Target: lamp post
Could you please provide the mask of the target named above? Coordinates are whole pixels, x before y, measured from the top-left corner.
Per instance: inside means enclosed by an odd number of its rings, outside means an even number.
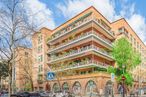
[[[122,78],[123,84],[123,97],[125,97],[124,84],[125,79],[126,79],[124,75],[124,73],[125,65],[123,64],[122,66],[123,70],[123,74]]]

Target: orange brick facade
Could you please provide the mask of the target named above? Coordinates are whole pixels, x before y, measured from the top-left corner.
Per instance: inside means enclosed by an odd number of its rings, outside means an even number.
[[[93,7],[90,7],[81,13],[66,22],[55,29],[51,31],[50,30],[46,31],[46,29],[44,32],[48,33],[47,38],[46,44],[44,41],[44,45],[48,45],[48,49],[43,53],[49,56],[46,59],[45,64],[49,67],[47,71],[51,71],[55,72],[57,78],[52,81],[48,81],[44,80],[44,84],[42,84],[43,89],[46,90],[50,90],[52,91],[59,90],[59,88],[66,90],[69,90],[73,92],[77,95],[87,95],[91,92],[105,93],[106,87],[110,81],[110,75],[105,72],[108,66],[114,66],[115,64],[114,60],[110,54],[112,51],[112,43],[117,39],[121,37],[127,37],[127,38],[130,42],[135,50],[139,52],[144,59],[146,54],[143,54],[143,50],[146,50],[146,46],[144,44],[132,29],[126,21],[125,19],[121,19],[111,23],[101,14]],[[117,84],[115,81],[113,84],[115,93],[117,93]],[[36,48],[36,45],[34,44],[33,48]],[[143,66],[145,64],[144,60],[143,62]],[[34,41],[37,38],[33,38]],[[34,37],[36,36],[35,34]],[[37,83],[36,86],[37,88]]]

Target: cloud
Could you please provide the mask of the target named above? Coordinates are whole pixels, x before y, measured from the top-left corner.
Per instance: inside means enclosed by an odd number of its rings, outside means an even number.
[[[61,11],[64,17],[68,19],[76,15],[81,12],[87,8],[91,6],[93,6],[107,18],[108,20],[113,21],[114,21],[122,17],[126,18],[126,19],[131,26],[134,30],[145,43],[146,45],[146,19],[141,15],[137,13],[136,14],[135,8],[135,4],[133,3],[128,3],[128,0],[120,0],[121,8],[123,9],[121,9],[119,14],[117,14],[115,8],[116,8],[115,1],[113,0],[66,0],[64,4],[62,3],[57,4],[57,8]]]
[[[30,17],[29,20],[32,21],[32,19],[34,23],[38,25],[40,26],[38,27],[47,27],[51,29],[55,28],[55,24],[52,14],[51,10],[47,7],[45,3],[43,3],[38,0],[25,0],[25,8],[27,12],[27,13]]]
[[[146,22],[144,21],[146,21],[144,17],[138,14],[134,14],[128,19],[127,20],[132,27],[132,29],[133,27],[135,31],[138,35],[144,42],[146,45]]]
[[[101,12],[104,16],[110,20],[114,20],[115,16],[114,3],[113,1],[105,0],[66,0],[65,4],[59,3],[57,6],[66,18],[68,18],[72,17],[77,14],[89,7],[92,6],[93,6]]]

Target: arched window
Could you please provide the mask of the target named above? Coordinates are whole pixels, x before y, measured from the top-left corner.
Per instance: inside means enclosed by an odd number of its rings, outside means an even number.
[[[81,84],[79,82],[75,82],[73,86],[73,92],[75,95],[79,95],[81,92]]]
[[[95,82],[91,80],[87,82],[86,87],[86,94],[88,95],[92,95],[90,94],[94,95],[97,94],[97,87]]]
[[[105,91],[105,95],[112,95],[113,90],[112,89],[113,85],[112,87],[112,81],[110,80],[106,82],[105,88],[104,93]],[[121,88],[121,85],[119,85],[118,88],[118,92],[122,91],[121,90],[120,86]]]
[[[55,83],[54,82],[53,89],[54,92],[60,91],[60,89],[59,84]]]
[[[63,87],[62,85],[63,90],[68,91],[69,90],[69,86],[67,82],[64,82]]]

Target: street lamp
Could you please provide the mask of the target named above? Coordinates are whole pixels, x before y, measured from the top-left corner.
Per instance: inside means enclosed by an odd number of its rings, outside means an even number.
[[[124,80],[126,79],[124,75],[124,73],[125,65],[123,64],[122,66],[123,70],[123,74],[122,78],[123,84],[123,97],[125,97],[124,88]]]

